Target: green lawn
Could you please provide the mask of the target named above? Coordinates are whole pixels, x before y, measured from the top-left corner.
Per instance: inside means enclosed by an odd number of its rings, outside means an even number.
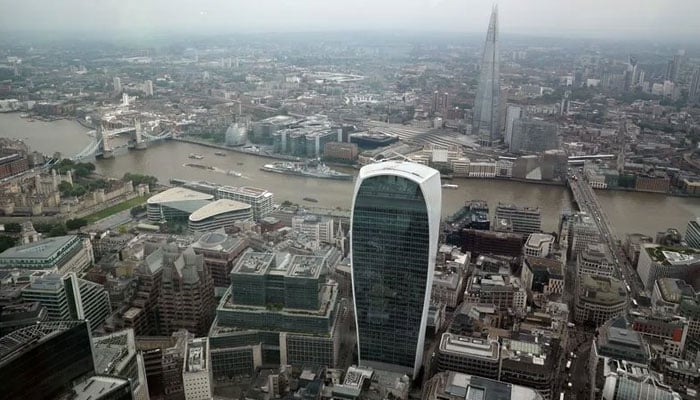
[[[147,196],[136,197],[132,199],[115,205],[98,212],[85,217],[89,224],[100,220],[122,211],[130,209],[145,202],[151,195],[145,195]]]

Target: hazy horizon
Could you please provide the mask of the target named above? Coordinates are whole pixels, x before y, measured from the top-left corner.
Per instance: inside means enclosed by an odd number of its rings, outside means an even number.
[[[0,30],[7,32],[35,33],[54,32],[72,33],[89,32],[117,35],[155,36],[173,32],[199,34],[370,31],[485,34],[493,2],[476,0],[268,0],[244,1],[203,0],[198,2],[186,0],[106,0],[98,1],[64,0],[59,1],[37,0],[20,3],[0,0]],[[498,2],[501,33],[506,34],[551,37],[567,37],[621,39],[658,39],[691,40],[700,35],[700,24],[693,20],[700,12],[700,1],[692,0],[536,0],[502,0]]]

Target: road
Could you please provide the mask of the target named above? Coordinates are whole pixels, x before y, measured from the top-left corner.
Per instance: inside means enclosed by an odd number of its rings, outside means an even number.
[[[568,177],[568,183],[577,204],[580,210],[587,213],[592,216],[604,242],[608,247],[617,267],[616,272],[616,277],[622,279],[629,285],[631,290],[630,295],[638,301],[640,293],[644,291],[643,285],[634,267],[629,261],[620,244],[609,218],[605,213],[602,208],[593,189],[581,173],[575,172]]]

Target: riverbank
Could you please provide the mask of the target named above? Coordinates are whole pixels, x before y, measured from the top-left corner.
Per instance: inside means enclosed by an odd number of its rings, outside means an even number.
[[[224,150],[255,156],[286,161],[298,161],[299,157],[263,152],[247,151],[240,147],[235,147],[219,144],[197,139],[179,137],[177,138],[174,137],[170,140],[199,145],[207,147]]]

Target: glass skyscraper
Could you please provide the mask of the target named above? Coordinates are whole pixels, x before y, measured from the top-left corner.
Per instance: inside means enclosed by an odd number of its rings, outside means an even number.
[[[497,8],[494,6],[491,16],[484,48],[479,81],[474,107],[472,133],[478,136],[480,145],[490,146],[501,139],[500,118],[500,100],[501,96],[500,87],[500,65],[498,39],[498,27]]]
[[[352,279],[356,316],[360,365],[409,374],[415,377],[421,366],[424,340],[437,247],[441,209],[441,195],[440,174],[435,170],[423,165],[400,161],[389,161],[366,166],[361,169],[356,183],[353,202],[351,229],[351,247]]]

